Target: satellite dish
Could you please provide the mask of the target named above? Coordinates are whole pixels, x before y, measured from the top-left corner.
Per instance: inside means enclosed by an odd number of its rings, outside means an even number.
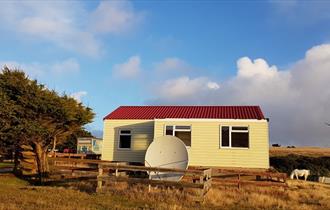
[[[150,167],[171,168],[176,169],[180,169],[185,170],[188,166],[188,153],[185,145],[178,137],[172,136],[167,135],[155,138],[153,142],[149,146],[146,152],[145,159],[145,166]],[[180,172],[153,172],[152,170],[149,174],[150,178],[154,180],[158,180],[179,181],[183,177],[184,173]]]

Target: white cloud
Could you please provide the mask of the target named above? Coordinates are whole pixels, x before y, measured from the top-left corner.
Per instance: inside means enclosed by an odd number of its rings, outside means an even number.
[[[220,85],[218,83],[214,82],[208,82],[207,85],[208,88],[211,89],[215,90],[220,88]]]
[[[163,100],[168,101],[168,102],[177,100],[181,101],[181,100],[194,98],[199,95],[199,94],[204,93],[209,90],[214,90],[219,88],[218,84],[209,80],[208,78],[204,77],[199,77],[192,79],[186,76],[185,76],[174,79],[171,79],[166,81],[159,87],[155,87],[155,89],[157,96]]]
[[[0,67],[2,70],[5,66],[9,68],[10,69],[18,69],[22,70],[28,75],[33,78],[35,78],[44,75],[44,73],[43,68],[41,64],[37,62],[29,63],[20,63],[16,61],[0,61]]]
[[[230,79],[221,83],[221,85],[214,85],[208,86],[210,83],[207,78],[203,77],[194,78],[182,77],[165,81],[161,84],[159,89],[155,89],[155,100],[151,103],[164,104],[201,104],[240,105],[260,105],[263,110],[266,117],[270,117],[270,123],[271,141],[283,144],[310,145],[317,145],[330,146],[330,129],[323,123],[330,121],[330,53],[330,44],[324,44],[312,48],[306,52],[305,58],[293,64],[289,69],[283,70],[278,70],[276,66],[271,66],[263,59],[257,59],[253,61],[245,56],[237,61],[237,75]],[[205,89],[205,85],[209,87]]]
[[[133,78],[137,76],[141,71],[140,63],[141,65],[140,57],[138,56],[133,56],[129,58],[125,63],[119,64],[114,65],[113,69],[113,73],[115,77],[124,78]]]
[[[69,74],[75,74],[79,72],[80,70],[80,66],[78,62],[74,59],[71,58],[53,63],[47,63],[43,64],[38,62],[33,62],[29,63],[14,61],[0,61],[0,66],[1,70],[4,66],[6,66],[11,69],[18,69],[23,71],[30,77],[34,79],[46,76],[47,75],[52,74],[50,75],[63,76]]]
[[[238,76],[241,77],[251,78],[254,77],[261,77],[262,79],[271,78],[275,76],[278,72],[276,66],[273,66],[269,67],[266,61],[262,59],[257,59],[252,62],[248,57],[244,57],[240,59],[239,59],[237,63],[237,66],[239,70],[238,72]]]
[[[93,31],[97,33],[118,33],[125,32],[129,30],[139,23],[143,18],[143,14],[134,10],[133,6],[130,2],[126,1],[102,1],[98,6],[95,11],[92,11],[90,21],[91,21],[90,26]]]
[[[7,1],[2,3],[0,11],[5,18],[1,20],[7,27],[23,36],[27,36],[36,40],[44,40],[54,44],[62,48],[84,54],[90,56],[95,56],[99,55],[101,51],[99,42],[94,35],[89,32],[84,30],[79,24],[81,24],[80,18],[85,19],[85,13],[81,4],[77,2],[65,1],[43,2],[25,1],[23,2]]]
[[[75,59],[71,58],[66,60],[65,60],[61,62],[58,62],[52,65],[51,70],[54,73],[58,75],[61,75],[71,73],[78,73],[80,70],[80,66],[78,62]]]
[[[165,73],[173,71],[185,71],[189,69],[190,68],[188,64],[184,61],[178,58],[172,57],[171,58],[167,58],[160,62],[155,64],[154,67],[156,72],[157,71],[159,73]]]
[[[82,98],[83,97],[87,95],[87,92],[85,91],[78,91],[80,92],[73,93],[72,92],[71,97],[75,99],[76,101],[81,102]]]
[[[87,11],[82,2],[70,1],[35,2],[35,1],[6,1],[1,3],[0,12],[2,15],[0,22],[2,26],[11,29],[12,32],[16,32],[23,37],[31,38],[36,41],[46,41],[68,50],[90,56],[98,56],[103,53],[102,44],[98,36],[100,32],[105,33],[114,33],[123,32],[135,26],[140,21],[136,21],[138,16],[133,7],[129,2],[100,2],[99,6],[93,11]],[[97,27],[96,30],[91,30],[92,26]]]

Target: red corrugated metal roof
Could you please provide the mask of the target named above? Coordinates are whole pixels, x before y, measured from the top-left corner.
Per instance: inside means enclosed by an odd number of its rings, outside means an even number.
[[[121,106],[106,116],[103,120],[110,119],[154,119],[177,118],[182,118],[205,119],[265,119],[263,114],[259,106]]]

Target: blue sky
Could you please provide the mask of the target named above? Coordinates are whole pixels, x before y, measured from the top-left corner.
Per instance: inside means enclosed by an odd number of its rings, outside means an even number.
[[[304,2],[294,1],[157,1],[44,1],[2,1],[0,11],[3,15],[0,21],[0,64],[23,69],[27,74],[61,93],[66,92],[92,108],[96,113],[95,121],[87,127],[92,130],[102,130],[104,116],[120,105],[175,104],[232,104],[237,105],[260,104],[266,115],[271,118],[271,141],[286,144],[329,146],[330,129],[324,125],[324,121],[330,121],[330,113],[327,109],[330,104],[329,65],[330,57],[330,48],[328,44],[330,36],[330,4],[325,1]],[[315,97],[322,92],[323,98]]]

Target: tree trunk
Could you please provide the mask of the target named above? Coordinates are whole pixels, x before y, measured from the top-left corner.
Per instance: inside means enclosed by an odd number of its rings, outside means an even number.
[[[47,155],[47,149],[43,148],[41,144],[37,142],[35,142],[34,145],[34,151],[36,155],[37,165],[38,170],[38,174],[39,182],[42,183],[45,176],[48,176],[49,171]]]
[[[55,136],[54,135],[53,142],[52,152],[55,152],[57,141],[57,137]]]
[[[20,149],[18,145],[15,145],[14,154],[14,168],[13,170],[14,174],[19,175],[19,157]]]
[[[44,148],[43,153],[44,168],[44,176],[46,176],[46,178],[49,174],[49,170],[48,157],[48,153],[47,148],[48,147]]]

